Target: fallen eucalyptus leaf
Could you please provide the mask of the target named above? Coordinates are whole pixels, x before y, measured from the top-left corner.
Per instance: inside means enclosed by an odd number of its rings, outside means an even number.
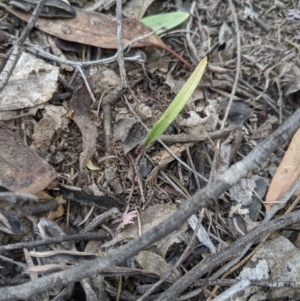
[[[300,128],[295,134],[280,164],[277,169],[275,174],[271,182],[268,192],[266,196],[265,204],[266,210],[270,210],[272,206],[281,201],[284,196],[288,195],[296,188],[295,185],[298,185],[300,174],[300,158],[299,154],[300,138]]]
[[[64,40],[102,48],[113,49],[117,49],[117,36],[116,32],[117,28],[117,18],[108,15],[95,12],[87,12],[76,9],[76,17],[71,19],[57,19],[54,21],[53,19],[41,18],[38,19],[35,26],[40,30]],[[138,37],[142,36],[151,32],[149,28],[139,21],[132,19],[123,19],[123,45],[127,44]],[[131,47],[143,47],[151,45],[164,48],[166,46],[157,35],[154,34],[134,43]],[[6,10],[23,20],[27,22],[30,18],[31,14],[8,6],[4,6]]]

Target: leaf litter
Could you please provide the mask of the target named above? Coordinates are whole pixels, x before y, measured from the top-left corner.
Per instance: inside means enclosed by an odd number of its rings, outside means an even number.
[[[55,67],[51,58],[46,60],[23,53],[10,80],[21,70],[23,74],[12,87],[8,86],[1,92],[0,113],[6,125],[1,124],[1,186],[0,223],[1,239],[0,248],[13,243],[17,233],[20,241],[34,241],[32,228],[45,240],[49,239],[48,247],[37,247],[38,253],[24,251],[23,270],[28,280],[38,274],[66,269],[110,252],[144,233],[178,210],[176,206],[178,199],[186,198],[211,180],[216,181],[229,167],[243,158],[290,116],[299,104],[298,17],[299,12],[292,1],[271,3],[255,1],[235,4],[234,12],[238,21],[238,29],[229,4],[218,2],[193,5],[189,0],[182,4],[190,12],[191,24],[184,23],[163,36],[152,35],[135,43],[132,47],[142,47],[146,62],[125,61],[125,65],[130,89],[110,107],[109,117],[114,131],[107,132],[106,117],[102,110],[102,103],[110,97],[113,88],[121,84],[115,74],[119,71],[115,62],[107,64],[102,68],[85,68],[86,75],[97,101],[93,103],[85,84],[71,69]],[[299,201],[297,163],[298,158],[297,133],[291,142],[286,141],[258,168],[240,181],[218,199],[215,207],[196,215],[179,230],[131,258],[121,267],[113,267],[105,273],[64,288],[61,293],[76,299],[75,291],[83,291],[90,300],[103,300],[117,296],[120,276],[124,275],[121,296],[130,301],[168,271],[176,271],[155,293],[159,294],[173,288],[172,281],[180,285],[180,275],[191,273],[210,254],[217,256],[235,240],[235,244],[253,228],[264,227],[269,218],[296,209]],[[255,248],[255,243],[250,249],[255,253],[244,267],[236,266],[230,276],[211,263],[210,270],[217,274],[206,274],[209,280],[227,275],[228,280],[252,279],[251,288],[245,289],[235,298],[257,300],[283,297],[297,298],[299,285],[295,277],[297,252],[292,244],[299,245],[299,236],[292,225]],[[86,45],[81,52],[62,51],[69,60],[88,61],[114,55],[117,46],[116,21],[113,4],[103,1],[97,13],[76,9],[77,18],[65,19],[39,18],[34,32],[44,31],[57,38]],[[195,57],[202,58],[208,55],[208,66],[202,81],[181,114],[166,130],[168,149],[154,143],[138,155],[135,150],[147,135],[144,125],[150,128],[162,115],[190,75],[190,71],[171,57],[148,46],[164,48],[166,44],[196,65]],[[126,16],[135,16],[136,20],[124,18],[124,45],[152,31],[137,21],[143,17],[173,11],[173,6],[145,0],[143,6],[126,4]],[[84,233],[85,227],[96,231],[102,238],[97,241],[51,244],[50,239]],[[220,137],[211,134],[219,130],[230,99],[236,68],[240,71],[226,126],[234,124],[236,130]],[[0,263],[8,268],[0,270],[5,286],[10,287],[9,278],[16,280],[20,270],[4,261]],[[12,201],[11,192],[29,192],[38,196],[38,204],[27,196],[24,201]],[[226,285],[219,289],[208,282],[201,285],[217,296],[226,291]],[[277,282],[276,290],[266,288],[277,281],[295,283],[295,288],[281,288]],[[1,15],[10,26],[10,34],[17,25],[2,7]],[[27,22],[31,15],[12,8],[6,9]],[[188,142],[181,139],[189,135],[202,137],[199,141]],[[38,43],[33,31],[25,46]],[[8,53],[7,43],[1,43],[1,54]],[[6,252],[5,256],[21,262],[20,258]],[[50,199],[44,201],[41,192],[47,192]],[[42,258],[39,266],[34,257],[38,254]],[[119,210],[123,210],[123,220],[118,220]],[[49,204],[43,210],[38,213],[34,210]],[[119,209],[103,217],[113,207]],[[87,3],[77,1],[84,10]],[[118,189],[114,189],[113,181],[119,183]],[[90,254],[87,247],[95,243]],[[200,297],[209,298],[204,290]],[[149,258],[141,260],[146,251]],[[106,176],[111,168],[113,177]],[[51,41],[52,49],[59,46]],[[98,51],[91,46],[102,47]],[[98,168],[86,168],[87,164]],[[258,290],[258,285],[267,286]],[[138,284],[131,279],[139,279]],[[100,13],[102,6],[106,11]],[[89,76],[98,73],[95,78]]]

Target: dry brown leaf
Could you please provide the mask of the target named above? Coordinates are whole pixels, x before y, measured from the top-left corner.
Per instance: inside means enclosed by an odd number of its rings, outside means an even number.
[[[85,85],[83,84],[75,91],[70,102],[70,108],[73,112],[72,118],[79,128],[82,134],[83,139],[83,143],[82,150],[79,161],[80,171],[84,170],[87,163],[94,154],[96,150],[97,128],[95,124],[91,119],[89,115],[90,106],[92,105],[92,100],[89,94]],[[94,78],[90,77],[88,80],[91,87],[95,87],[93,82]]]
[[[295,134],[290,144],[288,149],[285,154],[271,182],[266,198],[266,205],[265,203],[266,210],[270,210],[270,209],[274,204],[267,202],[273,202],[275,203],[281,200],[291,189],[295,185],[299,178],[300,172],[300,156],[299,152],[300,146],[300,128]]]
[[[154,154],[151,158],[152,159],[154,163],[156,163],[159,168],[161,168],[166,165],[175,160],[175,159],[167,150],[163,150],[158,153]],[[192,143],[187,143],[189,144],[181,145],[173,145],[168,148],[178,157],[180,157],[182,152],[183,152],[186,150],[186,146],[189,147],[190,147],[194,144]]]
[[[39,122],[34,124],[34,132],[32,136],[33,141],[31,145],[31,149],[35,151],[41,156],[45,158],[45,154],[51,144],[52,139],[55,133],[60,129],[65,129],[69,120],[66,118],[67,110],[62,106],[56,106],[47,104],[44,109],[43,118]]]
[[[56,178],[57,174],[51,165],[37,155],[37,154],[24,144],[20,137],[13,132],[4,124],[0,123],[0,164],[1,168],[0,179],[0,185],[12,191],[25,192],[34,194],[42,190],[46,187]]]
[[[76,10],[76,17],[71,19],[55,19],[39,18],[36,24],[37,28],[47,33],[65,40],[108,49],[117,49],[117,20],[115,17],[95,12],[87,12],[79,10]],[[123,44],[127,44],[134,39],[149,33],[152,31],[149,27],[134,19],[128,19],[124,18],[123,23]],[[151,45],[164,48],[166,46],[157,35],[154,34],[133,44],[132,47],[143,47]],[[14,15],[27,22],[31,16],[31,14],[8,6],[5,8]]]

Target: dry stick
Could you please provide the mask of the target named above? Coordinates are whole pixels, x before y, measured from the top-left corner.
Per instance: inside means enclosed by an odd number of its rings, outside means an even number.
[[[235,78],[230,97],[221,125],[221,129],[225,128],[225,124],[229,114],[233,101],[237,88],[239,76],[241,61],[241,46],[239,28],[237,17],[235,12],[235,8],[232,2],[232,0],[228,0],[228,1],[234,21],[236,34],[237,46],[237,56],[236,73]],[[214,170],[217,163],[218,156],[214,156],[214,158],[211,169]],[[211,172],[210,177],[210,181],[212,181],[214,176],[214,172]],[[218,151],[220,148],[220,142],[218,139],[217,146]]]
[[[92,240],[99,240],[107,237],[107,233],[102,230],[101,230],[97,232],[81,233],[79,234],[65,235],[54,237],[49,238],[45,240],[34,241],[24,242],[6,245],[4,246],[0,246],[0,253],[13,250],[24,248],[32,248],[43,245],[46,245],[68,241],[79,240],[85,241]]]
[[[16,42],[11,51],[10,57],[9,57],[7,62],[1,74],[0,81],[0,92],[3,90],[7,83],[16,65],[21,54],[21,45],[23,44],[29,33],[35,25],[36,22],[38,18],[43,7],[47,0],[40,0],[37,4],[35,9],[31,17],[21,35],[16,41]]]
[[[117,0],[116,3],[116,7],[117,27],[117,41],[118,53],[118,57],[117,61],[118,61],[120,75],[121,81],[121,86],[125,88],[127,87],[126,72],[124,64],[123,51],[123,41],[122,22],[122,0]]]
[[[218,130],[210,132],[203,133],[196,135],[181,134],[169,135],[161,135],[160,138],[163,142],[172,143],[187,143],[194,142],[209,141],[209,140],[222,138],[230,135],[231,132],[235,129],[236,129],[236,126],[230,126],[223,129]]]
[[[194,213],[200,209],[212,205],[217,198],[234,184],[249,173],[259,167],[279,145],[281,145],[289,139],[300,126],[300,109],[298,109],[290,118],[246,156],[246,157],[232,166],[217,180],[198,192],[191,198],[177,211],[164,221],[139,237],[115,250],[113,250],[106,256],[82,263],[75,267],[65,271],[52,274],[28,283],[12,287],[8,287],[0,289],[0,301],[5,301],[15,299],[24,299],[29,298],[34,294],[62,285],[66,285],[84,278],[91,277],[96,275],[105,268],[120,264],[163,237],[177,229]],[[300,219],[300,212],[294,212],[262,225],[252,230],[245,236],[238,240],[230,246],[218,253],[209,256],[201,262],[202,269],[192,269],[187,277],[183,276],[185,287],[177,287],[173,285],[161,295],[160,300],[174,300],[174,296],[179,295],[186,287],[190,285],[198,278],[210,269],[231,258],[240,252],[239,251],[251,242],[266,234],[299,221]]]
[[[76,68],[79,72],[84,82],[88,92],[94,104],[95,102],[96,104],[96,100],[93,93],[91,88],[85,75],[84,74],[84,73],[81,67],[79,66],[76,67]]]
[[[228,1],[231,11],[232,16],[234,20],[236,34],[237,48],[237,56],[236,73],[234,83],[232,88],[231,95],[229,101],[224,117],[222,121],[221,128],[224,128],[227,119],[231,108],[234,96],[236,92],[239,78],[239,75],[241,63],[241,44],[240,37],[239,26],[236,13],[235,10],[234,4],[233,4],[232,0],[228,0]]]
[[[284,282],[280,281],[262,280],[250,280],[251,286],[270,287],[289,287],[298,288],[300,287],[300,283],[298,282]],[[230,286],[239,282],[241,280],[237,279],[199,279],[197,282],[198,285],[205,286],[212,286],[216,285],[223,286]]]
[[[225,301],[230,300],[231,297],[235,294],[239,292],[244,290],[245,288],[249,287],[251,283],[250,280],[240,280],[240,281],[232,286],[227,290],[212,300],[215,301]]]
[[[198,64],[200,62],[200,58],[198,56],[196,47],[193,42],[191,38],[191,32],[194,33],[191,31],[191,27],[193,23],[193,17],[195,10],[196,5],[196,1],[193,1],[191,5],[190,12],[190,17],[188,22],[186,26],[186,40],[187,46],[190,50],[192,54],[191,57],[192,60],[194,58],[193,62],[194,61],[196,60]]]

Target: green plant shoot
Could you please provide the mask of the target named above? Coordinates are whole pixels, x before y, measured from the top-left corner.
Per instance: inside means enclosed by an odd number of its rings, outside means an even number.
[[[207,56],[201,60],[201,61],[196,68],[175,98],[171,103],[165,112],[157,122],[147,136],[144,143],[144,147],[146,147],[156,140],[166,129],[170,124],[178,115],[181,111],[189,99],[199,83],[202,77],[207,64]]]
[[[189,13],[180,11],[176,12],[162,14],[159,14],[143,18],[141,21],[143,23],[152,29],[152,30],[156,31],[157,34],[161,34],[161,33],[173,28],[184,22],[189,16]]]

